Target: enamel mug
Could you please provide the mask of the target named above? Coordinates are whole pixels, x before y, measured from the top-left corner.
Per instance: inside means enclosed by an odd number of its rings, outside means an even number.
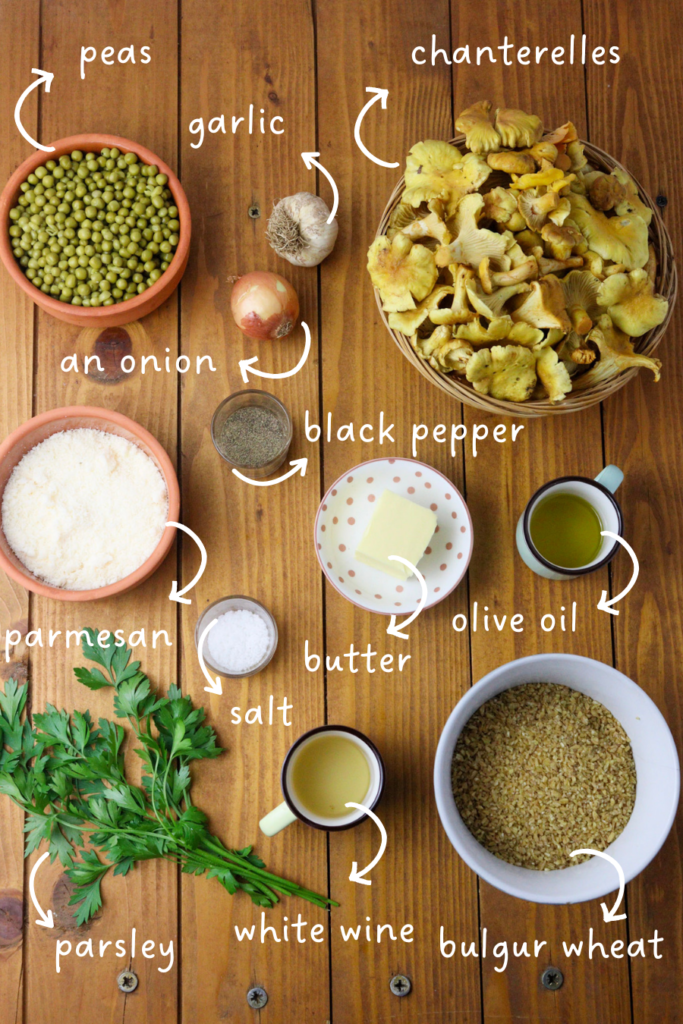
[[[288,752],[282,766],[281,785],[285,800],[258,822],[261,830],[266,836],[273,836],[298,819],[312,827],[329,831],[338,831],[350,828],[365,820],[367,816],[363,811],[352,807],[346,815],[326,818],[315,815],[301,802],[292,784],[292,771],[297,757],[307,743],[323,734],[342,736],[356,744],[364,753],[370,772],[370,779],[367,792],[360,804],[372,811],[379,801],[383,792],[385,775],[383,762],[379,751],[365,735],[347,726],[326,725],[311,730],[297,739]]]
[[[555,580],[569,580],[594,571],[610,562],[620,545],[612,537],[604,537],[599,553],[591,562],[579,568],[565,568],[547,561],[536,549],[531,538],[530,525],[532,515],[539,502],[556,492],[574,494],[586,500],[598,514],[603,530],[623,536],[623,519],[621,509],[614,495],[624,478],[623,472],[616,465],[608,465],[593,479],[576,476],[563,477],[546,483],[533,495],[519,519],[516,531],[516,541],[519,554],[527,566],[540,576]]]

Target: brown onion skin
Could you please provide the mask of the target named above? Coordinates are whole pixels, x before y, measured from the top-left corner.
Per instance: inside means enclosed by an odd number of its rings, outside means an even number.
[[[238,278],[233,287],[231,298],[231,309],[238,328],[248,337],[261,340],[281,340],[291,332],[299,316],[299,304],[297,294],[289,281],[277,274],[264,271],[253,271]]]

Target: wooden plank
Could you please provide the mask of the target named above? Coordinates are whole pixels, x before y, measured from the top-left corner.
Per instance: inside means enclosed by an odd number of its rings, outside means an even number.
[[[193,212],[193,246],[182,297],[182,348],[192,359],[210,352],[217,372],[184,378],[182,400],[182,486],[185,521],[206,542],[209,567],[193,593],[193,606],[183,609],[184,677],[196,700],[207,707],[227,754],[197,772],[197,803],[211,809],[211,826],[229,846],[253,844],[271,869],[322,893],[327,889],[326,836],[297,823],[270,841],[258,831],[258,819],[281,800],[278,772],[287,748],[301,732],[324,722],[323,675],[310,676],[303,667],[304,640],[322,650],[321,585],[311,544],[312,522],[321,489],[317,453],[304,439],[305,410],[318,415],[317,274],[279,261],[264,239],[265,220],[275,199],[316,185],[299,154],[315,149],[314,34],[309,5],[302,0],[288,4],[286,11],[274,0],[260,3],[256,19],[253,4],[240,0],[221,8],[207,0],[183,3],[182,44],[182,167]],[[276,928],[281,941],[260,942],[261,913],[243,892],[232,898],[213,880],[183,878],[183,1020],[252,1022],[245,993],[256,982],[270,995],[266,1013],[271,1024],[329,1019],[328,943],[283,941],[283,925],[301,916],[310,925],[326,922],[326,912],[292,899],[265,913],[265,925]],[[228,394],[245,388],[237,361],[258,353],[260,369],[279,373],[296,365],[304,342],[301,328],[279,344],[251,342],[240,334],[230,314],[230,276],[267,268],[285,275],[298,291],[302,317],[312,329],[314,347],[302,372],[284,381],[250,381],[248,387],[262,388],[281,397],[293,416],[294,438],[289,458],[309,457],[307,475],[270,488],[251,487],[234,477],[213,448],[208,427],[213,410]],[[194,631],[198,613],[210,602],[228,594],[248,594],[262,601],[274,614],[281,634],[276,658],[262,674],[245,682],[223,680],[223,697],[207,697],[196,657]],[[266,718],[271,693],[277,705],[288,699],[292,725],[232,725],[231,708],[263,707]],[[227,133],[207,134],[202,145],[186,129],[200,115],[207,121],[224,114]],[[284,134],[259,133],[260,110],[283,118]],[[196,551],[183,549],[183,576],[195,574]],[[255,941],[237,941],[234,928],[257,926]],[[254,135],[248,135],[249,104],[255,105]],[[232,116],[246,118],[232,134]],[[248,210],[257,205],[260,218],[250,219]]]
[[[141,942],[148,938],[178,946],[176,872],[174,865],[156,861],[137,867],[126,879],[107,877],[103,885],[104,908],[92,925],[76,930],[69,919],[59,864],[41,870],[37,889],[42,903],[58,909],[56,935],[31,923],[28,928],[26,986],[27,1019],[43,1022],[90,1019],[95,993],[100,1021],[174,1019],[177,1008],[177,968],[161,975],[157,962],[141,957]],[[91,63],[82,82],[79,70],[79,47],[73,45],[73,10],[68,2],[43,5],[43,65],[56,75],[50,96],[42,100],[41,133],[45,141],[85,131],[101,131],[137,139],[174,166],[176,159],[177,120],[176,91],[167,87],[177,76],[177,21],[175,0],[163,0],[150,11],[139,6],[126,11],[125,43],[150,44],[152,59],[149,65]],[[154,683],[163,690],[177,679],[176,608],[167,599],[177,565],[172,554],[156,575],[131,594],[92,605],[71,605],[39,599],[33,602],[32,626],[63,631],[53,650],[36,648],[32,665],[34,710],[49,701],[59,707],[90,707],[93,714],[114,717],[110,696],[88,693],[74,680],[72,668],[84,662],[79,651],[64,645],[64,631],[91,625],[98,628],[147,629],[166,629],[174,647],[135,651]],[[109,385],[81,375],[62,374],[60,364],[65,355],[98,344],[75,328],[41,314],[38,318],[36,382],[36,412],[73,403],[112,407],[145,425],[175,458],[177,381],[174,374],[115,376]],[[177,351],[177,301],[175,296],[137,328],[130,328],[132,355],[163,354],[165,346]],[[99,50],[122,37],[120,9],[98,1],[78,11],[82,38]],[[141,982],[134,998],[119,993],[115,976],[130,960],[98,955],[98,942],[123,938],[130,956],[131,928],[137,928],[137,953],[132,965]],[[63,962],[59,978],[55,976],[55,938],[68,938],[74,947],[81,939],[93,939],[95,959],[76,959],[75,952]],[[129,755],[130,768],[139,765],[138,758]]]
[[[326,584],[326,653],[333,660],[351,647],[412,656],[401,675],[328,673],[328,721],[351,725],[369,734],[387,761],[387,791],[377,810],[388,832],[388,850],[372,874],[372,888],[347,882],[352,862],[369,863],[378,845],[377,827],[371,822],[329,838],[333,891],[343,904],[332,916],[332,987],[334,1022],[386,1021],[397,1016],[472,1023],[481,1019],[479,961],[443,958],[439,951],[439,928],[459,945],[478,938],[476,880],[453,851],[439,822],[433,796],[433,758],[443,723],[469,685],[468,638],[451,630],[450,618],[466,609],[466,584],[410,627],[410,642],[386,637],[387,618],[361,613]],[[352,139],[355,119],[368,99],[365,85],[390,89],[386,112],[375,106],[363,121],[362,137],[369,150],[385,161],[402,161],[410,146],[422,138],[449,138],[452,123],[449,69],[416,69],[409,60],[414,45],[429,45],[432,32],[448,39],[448,4],[403,3],[399,14],[394,4],[379,2],[337,4],[326,0],[318,5],[319,103],[319,148],[341,191],[339,239],[334,253],[321,267],[324,414],[331,413],[335,427],[354,422],[357,440],[324,444],[325,487],[354,465],[371,458],[410,455],[411,424],[460,423],[461,409],[432,387],[400,356],[380,320],[365,266],[365,254],[400,171],[381,169],[362,155]],[[453,460],[443,444],[425,440],[418,455],[463,488],[461,452]],[[414,926],[415,943],[364,941],[366,918],[372,925],[391,924],[396,935],[406,922]],[[389,992],[389,980],[397,972],[412,978],[413,994],[400,1002]],[[394,428],[395,444],[378,444],[380,412]],[[343,942],[338,925],[364,927],[360,942]],[[362,423],[375,424],[375,443],[361,444],[357,433]]]
[[[479,601],[479,630],[472,634],[472,673],[474,682],[497,666],[518,657],[544,651],[568,651],[612,662],[609,616],[599,615],[594,607],[608,581],[606,571],[562,586],[532,575],[517,554],[514,538],[517,520],[530,496],[543,482],[567,474],[595,476],[602,467],[600,409],[596,407],[580,415],[555,417],[539,421],[517,420],[525,425],[515,444],[483,444],[477,458],[466,448],[467,499],[474,519],[477,541],[470,571],[470,602]],[[537,960],[512,957],[504,974],[490,957],[484,963],[484,1020],[507,1021],[630,1020],[627,965],[611,963],[609,972],[594,959],[566,960],[561,941],[587,940],[589,926],[602,941],[625,937],[624,925],[603,926],[597,904],[555,908],[520,902],[481,882],[480,887],[481,924],[488,929],[489,943],[542,940],[548,943]],[[582,134],[586,128],[583,71],[580,64],[558,67],[547,61],[522,67],[511,52],[512,66],[504,67],[500,53],[494,66],[485,55],[481,66],[461,64],[453,68],[455,114],[485,95],[496,105],[508,105],[536,112],[550,128],[573,119]],[[474,62],[477,47],[508,38],[517,46],[569,46],[569,34],[581,35],[581,4],[570,0],[549,6],[534,1],[516,4],[452,5],[452,47],[469,42]],[[492,614],[524,614],[524,633],[485,633],[480,615],[487,607]],[[572,600],[578,603],[577,633],[546,633],[539,627],[542,614],[553,613],[559,619],[563,605],[569,614]],[[551,994],[539,986],[540,973],[551,963],[566,974],[563,989]],[[490,434],[498,418],[465,409],[465,422],[471,431],[475,423],[488,425]]]
[[[0,803],[0,832],[4,836],[0,852],[0,1020],[20,1024],[23,1018],[22,972],[23,960],[23,900],[24,877],[23,844],[23,814],[4,798]],[[0,278],[0,363],[3,369],[0,379],[0,436],[4,437],[31,416],[34,320],[32,304],[3,269]],[[0,37],[13,40],[13,59],[5,61],[0,74],[0,108],[6,113],[0,122],[0,177],[4,182],[31,150],[18,132],[10,113],[26,85],[25,74],[38,61],[40,3],[36,0],[28,3],[12,0],[0,7]],[[26,635],[29,609],[28,593],[2,573],[0,577],[0,637],[2,641],[0,680],[4,683],[10,676],[25,682],[28,672],[28,650],[23,642],[9,648],[9,658],[6,657],[5,636],[10,629]],[[34,135],[37,129],[37,100],[36,96],[23,106],[22,119],[27,131]]]
[[[619,464],[626,473],[621,500],[627,525],[627,535],[640,559],[640,574],[636,587],[620,605],[620,614],[615,623],[616,666],[648,692],[665,716],[680,749],[683,732],[683,706],[677,683],[683,651],[680,624],[683,537],[680,512],[683,501],[680,474],[682,457],[680,396],[683,382],[683,361],[678,345],[683,319],[680,304],[657,353],[663,362],[661,383],[655,385],[647,371],[605,403],[605,445],[607,458]],[[677,5],[657,5],[654,10],[619,2],[610,7],[587,5],[586,31],[620,47],[620,64],[588,71],[588,111],[593,139],[630,169],[652,196],[669,197],[664,219],[679,255],[683,240],[683,218],[677,198],[683,185],[679,150],[668,129],[672,110],[677,110],[683,98],[679,56],[683,33]],[[646,939],[647,960],[636,956],[631,963],[634,1023],[644,1024],[654,1018],[675,1020],[680,1014],[683,961],[683,880],[681,874],[683,830],[680,812],[668,840],[651,865],[628,887],[629,939]],[[620,592],[630,578],[631,566],[627,558],[614,563],[614,593]],[[647,943],[656,930],[665,939],[656,962]]]

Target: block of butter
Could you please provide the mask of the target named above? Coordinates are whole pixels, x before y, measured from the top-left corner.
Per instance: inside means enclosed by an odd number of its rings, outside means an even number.
[[[406,580],[414,574],[400,562],[389,560],[389,555],[398,555],[417,565],[436,529],[437,518],[434,512],[386,489],[381,495],[372,516],[355,553],[356,560],[400,580]]]

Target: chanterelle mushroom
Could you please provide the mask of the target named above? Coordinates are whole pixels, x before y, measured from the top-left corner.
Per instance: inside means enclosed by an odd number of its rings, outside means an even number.
[[[511,314],[514,321],[522,320],[538,328],[557,328],[566,334],[571,328],[571,323],[567,315],[564,303],[564,295],[560,280],[553,275],[549,275],[541,281],[532,281],[530,287],[530,292]]]
[[[472,152],[478,154],[484,154],[500,150],[501,140],[490,119],[491,101],[484,100],[474,104],[461,113],[455,123],[456,130],[465,134],[467,148]]]
[[[554,191],[558,191],[569,183],[562,170],[553,166],[533,173],[526,173],[514,179],[509,187],[514,190],[524,190],[532,188],[545,187],[550,187]]]
[[[625,188],[613,174],[601,174],[593,180],[588,190],[588,196],[592,204],[598,211],[610,211],[625,199],[626,193]]]
[[[484,218],[492,220],[511,231],[518,231],[524,228],[525,222],[518,209],[518,201],[515,193],[501,186],[499,186],[484,194]]]
[[[538,376],[546,390],[549,400],[554,403],[561,401],[572,389],[572,383],[568,371],[554,349],[549,347],[542,349],[537,357],[536,370]]]
[[[398,312],[415,308],[416,301],[421,301],[429,295],[435,285],[438,275],[434,253],[425,247],[414,243],[399,231],[391,242],[385,235],[377,237],[369,249],[367,266],[373,285],[379,289],[383,304],[383,309],[388,312]]]
[[[620,216],[626,215],[634,213],[641,217],[649,227],[653,213],[650,207],[644,204],[640,198],[636,185],[627,173],[619,168],[614,168],[612,173],[624,188],[626,194],[624,199],[618,203],[615,209],[616,214]]]
[[[491,320],[499,318],[503,313],[505,304],[515,295],[529,291],[529,286],[523,282],[501,288],[492,294],[487,294],[479,290],[476,280],[472,280],[467,286],[467,292],[470,303],[479,315]]]
[[[425,201],[436,199],[452,200],[457,195],[461,196],[474,191],[484,183],[490,172],[490,168],[480,157],[473,153],[469,153],[463,156],[457,148],[445,142],[436,140],[429,140],[415,144],[407,155],[405,178],[406,189],[402,197],[402,203],[416,206]]]
[[[562,279],[561,284],[563,290],[566,310],[573,328],[577,335],[586,335],[591,330],[593,323],[601,313],[597,298],[600,281],[589,271],[573,270]],[[593,361],[590,359],[575,360],[574,361]]]
[[[509,174],[514,173],[520,175],[533,172],[536,166],[533,158],[531,155],[509,150],[505,150],[499,152],[489,153],[487,157],[487,162],[490,167],[495,170],[499,170]]]
[[[636,269],[627,274],[616,274],[607,278],[600,286],[597,295],[597,301],[599,305],[606,308],[613,323],[629,337],[639,337],[663,322],[668,312],[668,302],[663,296],[654,294],[654,286],[645,269]]]
[[[411,336],[411,343],[416,352],[425,360],[429,360],[435,351],[443,344],[449,341],[452,337],[452,331],[450,327],[446,326],[438,326],[429,337],[421,337],[416,333]]]
[[[444,285],[435,288],[428,296],[413,309],[402,312],[390,312],[388,318],[389,327],[393,330],[397,330],[408,336],[412,335],[427,319],[431,319],[439,310],[439,306],[442,301],[454,293],[454,287]]]
[[[495,128],[503,143],[507,148],[512,149],[524,147],[529,148],[540,140],[542,133],[542,125],[539,117],[514,108],[503,108],[496,111]]]
[[[475,353],[468,362],[466,372],[467,379],[472,383],[475,390],[483,394],[489,394],[495,398],[523,402],[531,395],[536,383],[536,356],[530,349],[520,346],[507,345],[502,347],[498,345],[488,349],[483,349]]]
[[[586,374],[579,378],[575,387],[582,390],[609,379],[628,369],[636,367],[644,367],[653,371],[655,382],[660,380],[661,361],[635,352],[631,340],[613,325],[609,315],[605,314],[598,319],[598,323],[589,334],[587,340],[596,346],[599,354],[599,359]]]
[[[508,271],[495,272],[491,270],[490,260],[487,256],[480,264],[478,270],[483,289],[490,296],[496,289],[518,284],[538,276],[538,267],[535,259],[531,256]]]
[[[595,361],[597,354],[595,347],[587,343],[587,338],[572,331],[564,337],[557,349],[558,358],[565,363],[570,376],[578,371],[582,365],[588,365]]]
[[[550,213],[558,207],[561,201],[558,193],[551,191],[539,196],[536,190],[520,191],[517,202],[519,211],[523,217],[529,229],[538,233],[546,222]]]
[[[429,359],[430,364],[436,369],[444,373],[453,372],[464,377],[468,362],[474,353],[471,345],[461,339],[452,339],[444,342],[434,350]]]
[[[506,241],[500,234],[478,227],[478,221],[484,209],[484,199],[478,192],[463,198],[458,207],[453,223],[455,238],[448,246],[441,247],[437,252],[437,265],[447,266],[453,263],[465,264],[476,268],[486,256],[496,259],[503,257],[506,249]]]
[[[578,253],[587,249],[587,244],[581,233],[575,228],[569,225],[559,226],[550,221],[544,225],[541,231],[542,238],[547,245],[553,258],[562,261],[569,259],[573,253]]]
[[[624,264],[629,270],[645,266],[648,258],[648,230],[645,221],[636,214],[608,218],[602,212],[595,210],[586,197],[575,193],[570,193],[569,198],[572,208],[572,219],[588,243],[590,248],[605,259]]]
[[[474,278],[474,271],[465,266],[450,265],[449,269],[453,277],[453,299],[450,307],[445,307],[435,310],[429,315],[433,323],[450,325],[467,323],[477,318],[477,313],[470,308],[468,301],[467,286]]]
[[[451,239],[451,235],[445,223],[438,217],[436,213],[432,212],[425,217],[420,219],[414,219],[400,230],[414,242],[427,237],[435,238],[442,244],[448,244]]]

